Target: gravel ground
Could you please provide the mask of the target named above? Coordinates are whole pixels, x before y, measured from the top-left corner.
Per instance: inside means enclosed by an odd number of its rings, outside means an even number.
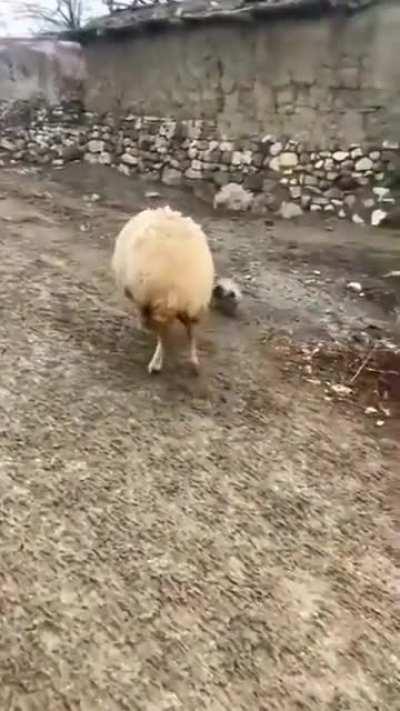
[[[209,234],[220,273],[238,278],[246,293],[241,316],[234,321],[212,312],[200,338],[203,374],[195,380],[187,367],[178,334],[163,375],[150,379],[145,367],[154,345],[152,337],[139,331],[115,295],[108,271],[114,236],[128,216],[145,205],[148,186],[98,168],[75,166],[44,176],[1,171],[0,180],[0,342],[2,361],[0,388],[0,711],[250,711],[393,711],[399,707],[400,692],[398,463],[399,419],[385,415],[382,427],[365,415],[361,376],[356,397],[331,398],[322,359],[294,358],[315,344],[370,348],[370,332],[397,343],[400,279],[382,279],[384,272],[400,268],[400,237],[334,223],[330,232],[319,223],[266,225],[264,220],[216,216],[194,195],[165,189],[153,204],[167,201],[198,218]],[[344,366],[339,364],[328,372],[331,382],[343,383]],[[364,297],[347,289],[348,281],[360,281]],[[84,198],[97,192],[98,201]]]

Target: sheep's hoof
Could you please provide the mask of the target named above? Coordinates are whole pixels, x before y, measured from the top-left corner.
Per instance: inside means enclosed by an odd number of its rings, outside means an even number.
[[[200,363],[197,361],[190,360],[189,362],[191,371],[193,375],[198,376],[200,375],[200,371],[201,371],[200,367]]]
[[[162,369],[162,365],[163,364],[155,362],[157,363],[150,362],[147,369],[148,369],[148,373],[151,375],[155,375],[160,373]]]

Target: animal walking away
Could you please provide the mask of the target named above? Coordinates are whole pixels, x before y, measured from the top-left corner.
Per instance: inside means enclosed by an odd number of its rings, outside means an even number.
[[[195,371],[199,371],[199,361],[196,338],[197,325],[208,310],[212,298],[215,272],[213,259],[206,236],[200,226],[193,219],[167,207],[144,210],[129,220],[117,237],[112,260],[112,268],[118,289],[139,312],[142,325],[156,334],[157,342],[154,353],[148,365],[149,374],[162,371],[167,331],[176,319],[185,327],[189,344],[189,359]]]

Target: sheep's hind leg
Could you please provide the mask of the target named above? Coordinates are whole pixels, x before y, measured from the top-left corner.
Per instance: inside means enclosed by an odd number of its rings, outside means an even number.
[[[189,340],[190,356],[189,355],[191,365],[192,365],[195,372],[198,373],[200,369],[200,365],[199,360],[196,339],[194,333],[194,323],[189,321],[185,324],[188,337]]]
[[[158,339],[155,351],[151,360],[148,365],[148,370],[149,374],[161,372],[163,364],[164,348],[162,339],[160,335],[158,335]]]

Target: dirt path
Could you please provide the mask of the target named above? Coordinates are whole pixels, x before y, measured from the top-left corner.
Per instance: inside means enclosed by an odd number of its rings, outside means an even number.
[[[381,279],[384,271],[400,268],[400,239],[336,224],[332,233],[316,226],[266,225],[263,220],[217,219],[194,197],[165,190],[162,197],[200,219],[209,233],[219,268],[240,278],[247,296],[239,322],[212,315],[200,341],[205,374],[197,381],[190,376],[181,352],[173,353],[161,378],[149,379],[144,369],[154,342],[136,329],[115,299],[108,271],[113,238],[128,215],[144,205],[146,187],[113,174],[77,167],[45,177],[3,172],[0,176],[0,342],[2,362],[0,388],[0,711],[210,711],[235,710],[395,711],[400,698],[398,532],[395,517],[399,452],[395,417],[381,428],[364,414],[365,403],[356,398],[338,402],[324,389],[322,365],[300,365],[292,355],[303,342],[361,343],[371,329],[396,343],[396,308],[400,302],[397,281]],[[349,279],[363,283],[364,298],[346,290]],[[83,199],[95,191],[101,198],[96,203]],[[332,377],[341,383],[344,373],[339,367]]]

